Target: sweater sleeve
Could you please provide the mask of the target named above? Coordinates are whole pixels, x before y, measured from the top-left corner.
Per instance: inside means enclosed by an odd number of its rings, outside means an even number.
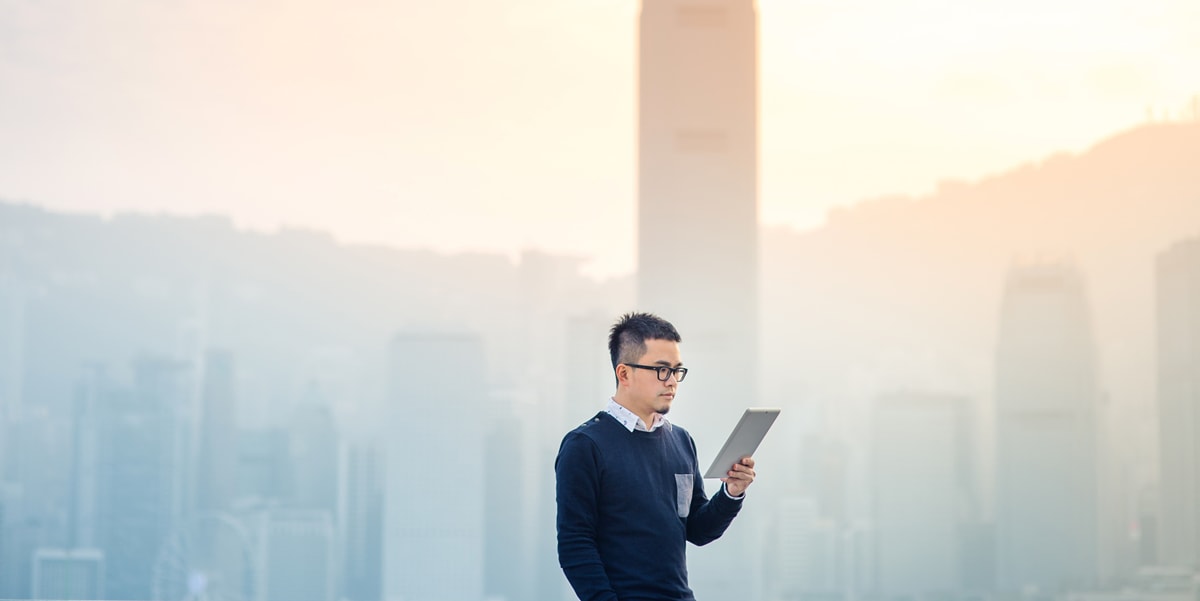
[[[687,441],[691,448],[695,468],[693,493],[690,511],[686,527],[688,541],[698,546],[702,546],[719,538],[725,531],[742,508],[742,498],[734,499],[720,491],[710,499],[705,493],[702,476],[699,469],[694,440],[688,434]]]
[[[557,515],[557,544],[560,567],[581,601],[619,601],[603,566],[597,543],[598,504],[600,488],[600,461],[595,443],[587,436],[572,432],[564,438],[555,462]]]

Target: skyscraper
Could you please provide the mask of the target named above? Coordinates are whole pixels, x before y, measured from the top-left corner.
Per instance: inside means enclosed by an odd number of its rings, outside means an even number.
[[[873,467],[875,490],[872,514],[875,528],[877,585],[884,594],[920,597],[933,593],[952,593],[960,587],[959,560],[961,540],[960,530],[969,483],[961,463],[966,461],[965,418],[965,399],[946,395],[907,393],[883,395],[876,403],[873,424]]]
[[[384,522],[384,596],[386,600],[477,601],[484,597],[484,432],[487,380],[483,341],[476,335],[439,332],[398,334],[391,343],[390,380]]]
[[[34,599],[53,599],[60,600],[83,599],[99,599],[104,597],[104,554],[96,549],[77,549],[71,550],[40,548],[35,552],[33,560],[32,595]]]
[[[236,497],[240,499],[252,498],[274,501],[292,500],[294,488],[291,463],[289,455],[289,433],[284,428],[262,430],[239,430],[237,437],[237,486]]]
[[[997,553],[997,587],[1004,590],[1038,589],[1046,592],[1090,585],[1096,577],[1098,516],[1097,399],[1093,340],[1082,278],[1074,266],[1056,261],[1014,266],[1007,276],[1001,310],[996,369],[996,403],[997,435],[995,501]]]
[[[205,354],[201,395],[201,409],[199,435],[197,493],[196,508],[202,511],[227,511],[236,496],[237,479],[229,476],[237,472],[237,438],[233,356],[230,351],[213,351]]]
[[[490,421],[485,436],[485,469],[483,494],[488,501],[485,505],[484,568],[484,591],[487,598],[515,600],[534,598],[530,592],[531,560],[528,546],[536,532],[546,532],[539,528],[532,528],[525,519],[524,510],[528,496],[525,492],[534,488],[533,483],[525,476],[526,459],[522,439],[532,434],[527,428],[516,406],[511,406]]]
[[[0,482],[15,479],[17,449],[12,448],[17,438],[7,432],[12,428],[16,428],[19,420],[23,386],[24,328],[24,301],[14,280],[0,271]]]
[[[343,492],[339,504],[342,548],[344,560],[342,564],[343,597],[351,601],[382,601],[383,519],[384,486],[383,479],[383,458],[378,442],[368,439],[347,441],[342,455],[341,484]]]
[[[71,446],[69,502],[66,544],[68,549],[91,548],[96,544],[98,475],[97,463],[102,420],[101,411],[107,389],[111,388],[103,369],[97,366],[90,366],[83,371],[76,388],[73,409],[71,413]]]
[[[289,432],[289,454],[292,477],[292,501],[299,507],[307,509],[323,509],[336,516],[338,496],[338,434],[334,418],[328,406],[310,401],[297,406],[293,411]]]
[[[185,365],[163,359],[146,359],[135,365],[136,384],[133,390],[105,393],[102,412],[104,416],[98,443],[101,459],[98,463],[96,528],[98,545],[105,553],[105,592],[114,599],[151,599],[154,568],[160,549],[185,512],[192,491],[188,481],[187,449],[182,444],[181,430],[186,430],[185,409],[189,396],[186,380],[188,370]]]
[[[696,437],[701,463],[711,458],[741,408],[756,404],[757,371],[758,254],[757,15],[754,0],[642,0],[639,19],[638,130],[638,218],[637,309],[657,313],[677,326],[683,339],[683,359],[693,373],[681,388],[673,413]],[[762,591],[745,589],[746,577],[758,587],[762,544],[755,540],[758,516],[744,514],[716,544],[689,550],[690,583],[700,597],[758,599]]]
[[[768,538],[770,551],[765,554],[770,575],[766,587],[769,599],[798,599],[806,597],[829,597],[838,588],[837,543],[837,527],[832,521],[821,518],[817,501],[811,497],[789,494],[778,500]]]
[[[258,587],[262,601],[333,601],[335,588],[335,544],[332,520],[327,510],[271,509],[260,514],[258,528],[260,579]]]
[[[638,308],[658,313],[678,327],[686,344],[684,360],[695,369],[695,384],[681,390],[682,405],[712,402],[744,406],[753,396],[757,376],[755,368],[758,299],[757,104],[757,16],[753,0],[643,0],[640,19],[638,133]]]
[[[1200,559],[1200,237],[1175,244],[1157,257],[1157,318],[1159,435],[1160,441],[1161,520],[1159,557],[1162,564],[1195,565]]]

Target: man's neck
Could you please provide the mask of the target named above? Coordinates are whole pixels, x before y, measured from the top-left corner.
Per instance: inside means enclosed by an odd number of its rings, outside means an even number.
[[[614,401],[638,417],[646,429],[649,429],[653,426],[657,413],[653,411],[643,412],[636,410],[632,407],[632,403],[618,395],[613,397]]]

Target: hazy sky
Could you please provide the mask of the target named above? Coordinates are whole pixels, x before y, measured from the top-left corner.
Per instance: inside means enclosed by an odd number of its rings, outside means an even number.
[[[0,198],[67,210],[135,210],[230,214],[243,226],[270,230],[283,224],[331,230],[339,239],[454,250],[515,251],[536,248],[595,258],[589,269],[599,275],[629,272],[634,265],[636,0],[477,0],[321,2],[306,0],[0,0]],[[1193,0],[1034,1],[1030,0],[863,2],[840,0],[760,0],[761,214],[764,223],[813,227],[830,207],[888,193],[924,194],[944,178],[973,179],[1060,151],[1076,151],[1146,119],[1148,106],[1177,118],[1200,88],[1200,3]]]

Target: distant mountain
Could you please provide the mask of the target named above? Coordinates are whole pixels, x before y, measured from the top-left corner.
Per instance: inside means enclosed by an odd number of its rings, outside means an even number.
[[[1177,240],[1200,235],[1200,122],[1146,125],[1108,138],[1080,155],[1057,155],[974,183],[947,182],[930,196],[881,198],[830,213],[827,225],[804,233],[774,227],[765,232],[763,259],[764,303],[762,316],[766,391],[782,398],[808,399],[836,406],[865,400],[883,389],[926,388],[966,393],[983,402],[991,398],[993,358],[1002,287],[1006,270],[1015,261],[1070,259],[1084,271],[1101,369],[1101,387],[1112,401],[1145,419],[1154,405],[1153,257]]]

